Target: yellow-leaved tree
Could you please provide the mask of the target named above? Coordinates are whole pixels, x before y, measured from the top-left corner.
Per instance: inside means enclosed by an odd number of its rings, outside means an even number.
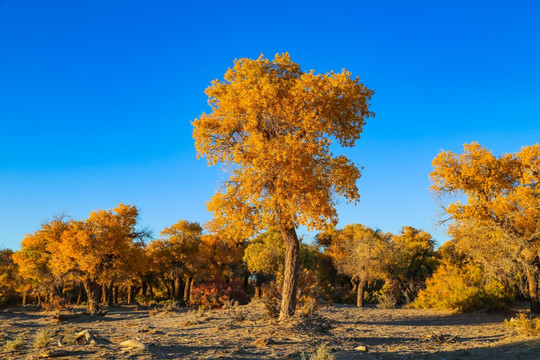
[[[477,143],[465,144],[463,154],[457,154],[447,151],[440,152],[433,161],[434,170],[431,174],[433,181],[432,189],[438,195],[453,195],[458,198],[446,206],[445,210],[453,221],[449,229],[451,235],[458,240],[458,246],[466,250],[476,258],[482,258],[484,264],[499,264],[499,275],[505,270],[515,277],[516,270],[526,274],[532,313],[540,313],[540,145],[525,146],[518,152],[497,157]]]
[[[364,292],[369,280],[384,279],[384,255],[390,248],[389,240],[390,234],[384,234],[379,231],[371,229],[360,224],[351,224],[340,230],[332,229],[325,233],[318,235],[319,240],[326,239],[326,253],[332,258],[338,271],[350,277],[356,291],[358,307],[364,307]]]
[[[193,122],[195,144],[199,157],[206,157],[209,165],[222,164],[230,173],[230,177],[207,205],[221,226],[241,233],[244,239],[268,228],[277,228],[284,238],[286,254],[280,319],[286,318],[295,313],[299,263],[299,242],[296,229],[300,224],[312,229],[321,229],[338,221],[335,208],[336,196],[342,196],[353,203],[359,199],[356,182],[360,177],[360,170],[345,156],[334,156],[329,147],[335,142],[345,147],[352,147],[360,137],[365,120],[374,115],[369,109],[371,98],[374,92],[363,85],[358,77],[354,78],[349,72],[317,74],[313,71],[305,72],[284,53],[271,60],[261,56],[256,60],[244,58],[235,61],[234,66],[226,71],[223,80],[214,80],[206,90],[212,110],[209,114],[204,113]]]
[[[63,277],[70,275],[82,283],[86,291],[88,299],[88,311],[92,314],[98,313],[99,291],[102,284],[106,283],[118,276],[118,272],[131,267],[137,267],[137,259],[133,257],[133,247],[137,245],[136,241],[146,237],[147,233],[143,231],[135,231],[139,210],[134,206],[119,204],[115,209],[106,211],[102,210],[91,212],[89,217],[84,221],[73,220],[62,234],[59,241],[49,244],[48,248],[51,254],[50,264],[53,274],[58,277]]]

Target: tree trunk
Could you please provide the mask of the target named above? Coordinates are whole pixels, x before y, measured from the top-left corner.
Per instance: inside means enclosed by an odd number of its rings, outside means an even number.
[[[367,283],[365,277],[360,277],[360,279],[357,286],[357,307],[364,307],[364,297],[365,287]]]
[[[95,315],[99,310],[99,291],[101,287],[94,281],[88,280],[84,280],[83,284],[87,295],[88,305],[88,311],[90,315]]]
[[[180,276],[179,275],[175,277],[174,282],[174,299],[175,301],[179,301],[182,300],[183,291],[185,288],[185,287]],[[188,284],[187,282],[186,285]]]
[[[190,290],[192,278],[188,277],[187,276],[185,284],[184,289],[183,299],[186,304],[188,304],[190,295]]]
[[[530,299],[530,312],[533,314],[540,314],[540,292],[539,294],[540,286],[539,288],[540,274],[534,263],[534,269],[528,268],[526,269],[528,286],[529,293]]]
[[[114,304],[118,305],[118,299],[119,287],[120,286],[116,285],[114,287],[113,299],[114,297]]]
[[[256,275],[255,280],[255,297],[257,298],[261,298],[263,294],[262,289],[263,280],[262,279],[260,275]]]
[[[250,275],[249,274],[245,274],[244,276],[243,274],[243,290],[244,290],[246,294],[248,294],[249,286],[249,279]]]
[[[142,285],[142,295],[145,296],[147,295],[147,290],[148,286],[146,282],[143,282]]]
[[[23,292],[22,300],[22,304],[24,307],[27,303],[27,300],[28,292],[26,291]]]
[[[171,290],[170,286],[166,283],[163,285],[165,285],[167,292],[167,299],[171,299]]]
[[[79,305],[80,305],[82,301],[83,289],[83,285],[82,287],[79,283],[78,288],[78,295],[76,304]]]
[[[295,229],[293,227],[282,230],[282,236],[283,236],[286,248],[286,253],[284,271],[284,275],[282,295],[282,299],[279,318],[281,320],[286,319],[295,314],[297,299],[297,290],[299,270],[299,241]]]
[[[110,308],[113,304],[113,281],[110,281],[108,286],[107,287],[107,306]]]
[[[133,286],[131,285],[129,285],[127,291],[127,304],[130,305],[132,304],[133,298]]]
[[[107,298],[108,293],[107,290],[107,286],[104,282],[101,287],[101,302],[102,304],[106,304],[108,299]]]

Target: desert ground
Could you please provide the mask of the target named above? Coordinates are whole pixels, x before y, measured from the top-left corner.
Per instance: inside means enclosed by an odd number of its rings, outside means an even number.
[[[151,308],[132,306],[112,307],[105,316],[90,317],[84,314],[84,309],[76,307],[61,311],[45,311],[32,307],[16,307],[0,312],[0,359],[31,359],[44,358],[89,359],[307,359],[324,343],[336,359],[474,359],[478,358],[517,359],[540,359],[540,340],[515,333],[504,324],[504,319],[526,310],[526,304],[519,304],[506,314],[490,314],[483,312],[456,314],[441,311],[400,308],[384,309],[374,307],[358,308],[348,305],[325,305],[308,317],[297,317],[282,323],[266,317],[263,303],[255,301],[248,305],[209,311],[202,311],[171,307]],[[38,350],[33,347],[36,334],[48,330],[51,344]],[[22,338],[23,348],[17,351],[9,351],[3,344],[18,337]]]

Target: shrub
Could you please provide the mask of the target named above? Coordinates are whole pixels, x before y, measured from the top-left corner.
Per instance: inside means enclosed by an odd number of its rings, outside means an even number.
[[[190,300],[189,302],[190,306],[201,308],[206,310],[208,309],[221,308],[231,300],[235,300],[238,304],[247,304],[249,298],[242,287],[242,283],[235,281],[226,282],[218,278],[211,281],[201,283],[193,287]]]
[[[535,336],[540,335],[540,318],[534,318],[528,317],[525,313],[521,313],[518,318],[512,318],[508,320],[505,320],[505,325],[510,328],[516,330],[520,334],[530,336]]]
[[[310,354],[302,353],[302,355],[301,359],[304,360],[335,360],[336,358],[334,354],[332,354],[332,350],[328,345],[327,343],[324,343],[320,345],[316,351]]]
[[[489,311],[500,311],[506,309],[514,297],[512,292],[507,289],[501,282],[494,278],[486,279],[481,267],[470,263],[460,266],[444,262],[434,274],[432,278],[427,280],[426,285],[426,289],[420,291],[417,298],[410,306],[416,308],[429,308],[453,310],[464,312],[482,309]]]

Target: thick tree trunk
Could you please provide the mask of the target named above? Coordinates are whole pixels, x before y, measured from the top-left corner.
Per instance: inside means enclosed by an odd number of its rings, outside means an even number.
[[[108,286],[107,287],[107,306],[110,307],[113,305],[113,287],[114,289],[113,283],[114,282],[110,281]]]
[[[534,268],[532,269],[528,267],[526,271],[527,275],[528,287],[530,299],[530,312],[533,314],[540,314],[540,292],[539,294],[540,288],[539,283],[540,279],[540,275],[538,269]]]
[[[357,287],[357,307],[364,307],[364,297],[365,287],[367,283],[366,279],[363,277],[362,276],[359,280]]]
[[[178,301],[182,300],[183,292],[185,291],[185,287],[182,281],[181,276],[177,276],[174,280],[174,300],[177,301]],[[186,285],[188,284],[187,282]]]
[[[89,314],[92,315],[96,314],[99,310],[99,295],[100,286],[94,281],[89,280],[85,280],[83,283],[88,299],[88,304],[87,306]]]
[[[291,228],[283,229],[282,232],[286,248],[286,253],[284,271],[284,276],[282,294],[282,299],[279,318],[281,320],[286,319],[295,314],[297,299],[297,290],[299,270],[299,241],[295,230],[292,226]]]
[[[184,290],[183,299],[186,304],[188,304],[190,296],[191,284],[192,279],[191,277],[187,277],[185,283]]]

